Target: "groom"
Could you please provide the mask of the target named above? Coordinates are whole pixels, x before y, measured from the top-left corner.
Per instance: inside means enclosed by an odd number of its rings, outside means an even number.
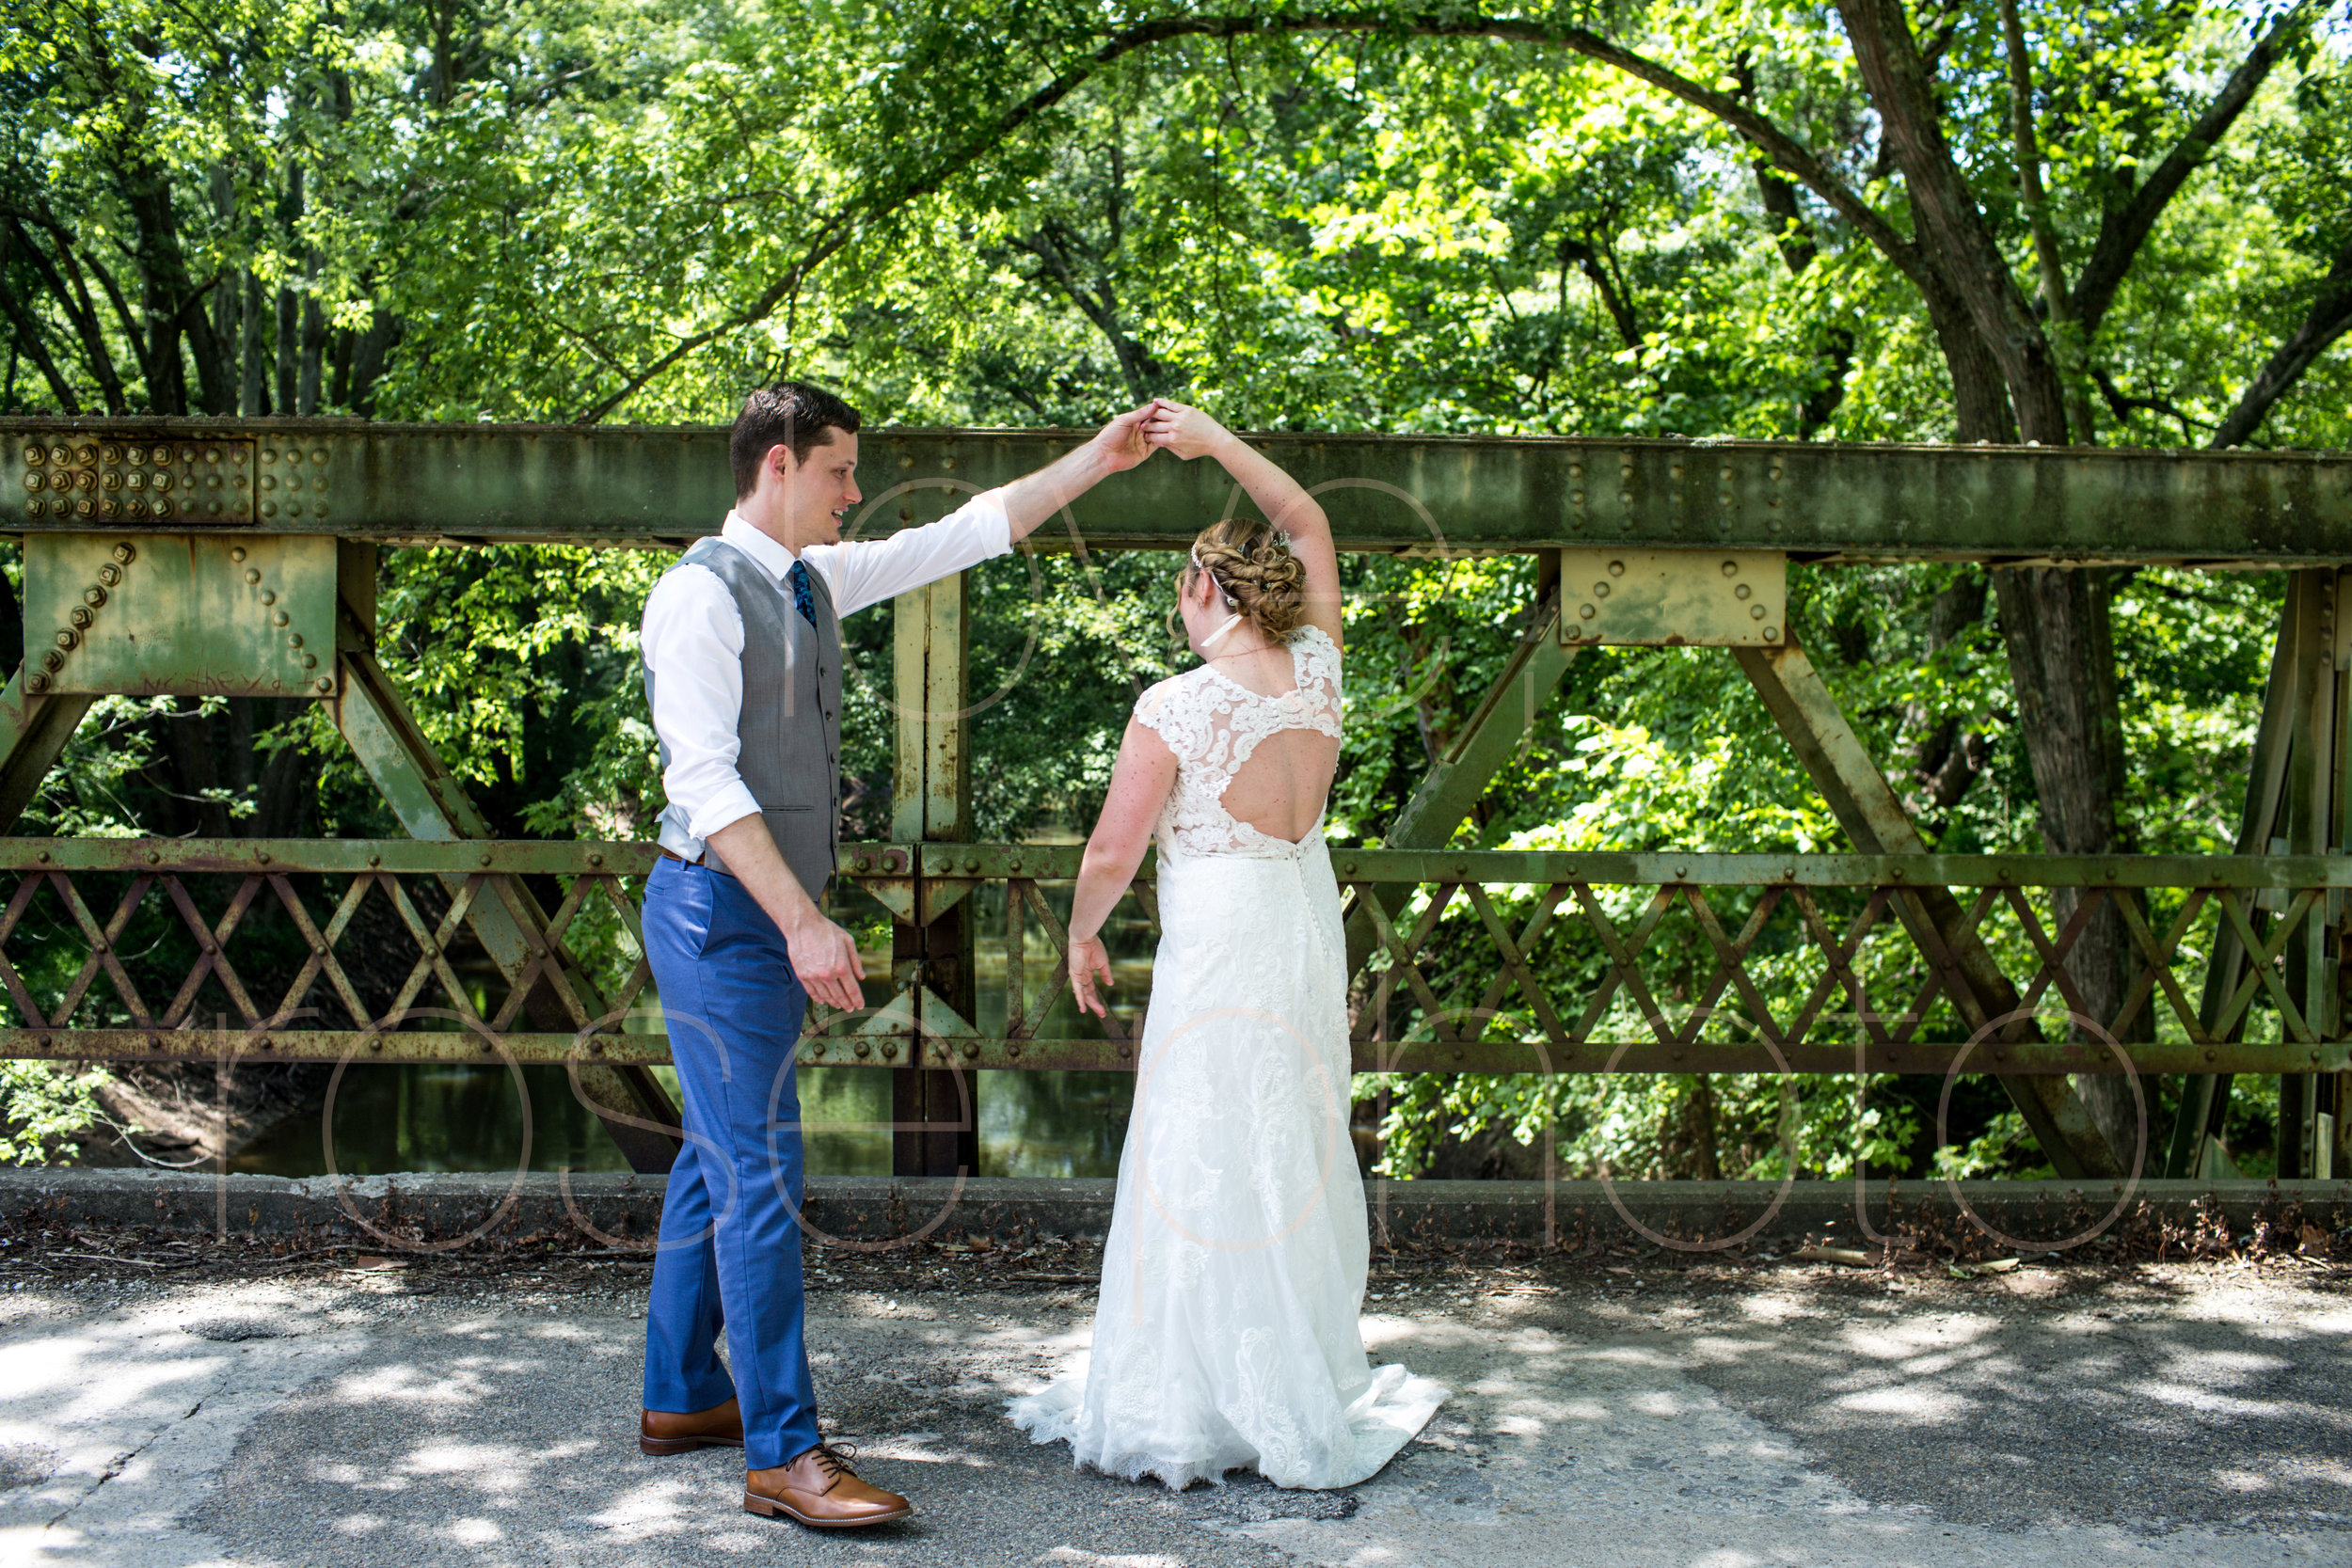
[[[805,383],[785,382],[749,395],[729,441],[737,500],[720,533],[692,546],[649,594],[643,623],[644,678],[665,771],[660,856],[643,899],[644,943],[666,1019],[683,1097],[684,1143],[668,1180],[649,1307],[640,1448],[656,1455],[723,1444],[746,1449],[745,1509],[818,1527],[862,1527],[907,1517],[908,1500],[862,1481],[820,1434],[804,1332],[799,1214],[803,1179],[794,1054],[808,998],[851,1011],[865,1006],[856,944],[818,906],[836,862],[839,815],[840,617],[1002,554],[1075,496],[1147,457],[1139,408],[1043,469],[977,497],[943,520],[872,541],[840,542],[842,515],[857,502],[858,412],[836,395]]]

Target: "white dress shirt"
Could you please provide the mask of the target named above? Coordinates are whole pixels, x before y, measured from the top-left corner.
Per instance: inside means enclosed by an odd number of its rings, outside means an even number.
[[[662,577],[646,600],[642,626],[642,657],[656,675],[653,723],[670,755],[662,779],[669,802],[660,818],[660,843],[675,853],[693,860],[710,834],[761,809],[739,773],[744,632],[741,616],[727,585],[707,567],[675,566]],[[798,555],[812,573],[822,575],[837,616],[844,616],[1010,550],[1010,526],[1001,498],[993,491],[977,495],[940,521],[879,539],[807,546]],[[748,555],[773,579],[796,631],[801,624],[787,578],[795,554],[730,511],[719,538]]]

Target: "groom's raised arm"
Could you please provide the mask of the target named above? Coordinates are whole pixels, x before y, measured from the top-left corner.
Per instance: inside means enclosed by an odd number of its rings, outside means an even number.
[[[1109,475],[1135,467],[1151,453],[1139,432],[1149,405],[1119,417],[1084,444],[1035,472],[973,498],[950,515],[919,528],[903,530],[883,539],[812,546],[802,554],[813,568],[825,573],[836,613],[844,616],[1006,552],[1051,516]]]

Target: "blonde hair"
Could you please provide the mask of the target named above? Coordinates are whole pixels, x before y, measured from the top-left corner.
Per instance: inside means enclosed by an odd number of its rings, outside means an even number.
[[[1225,603],[1273,643],[1286,642],[1306,618],[1304,566],[1291,551],[1287,536],[1263,521],[1238,516],[1214,525],[1196,537],[1189,561],[1176,579],[1180,594],[1190,591],[1203,571],[1211,577]],[[1179,616],[1171,610],[1168,626],[1172,637],[1182,638]]]

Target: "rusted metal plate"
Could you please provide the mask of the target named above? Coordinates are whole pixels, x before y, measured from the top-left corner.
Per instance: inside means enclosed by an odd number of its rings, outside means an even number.
[[[1755,548],[1827,561],[1939,560],[2100,562],[2280,566],[2352,562],[2352,457],[2332,453],[1274,433],[1251,438],[1319,496],[1343,548],[1437,554],[1554,548]],[[613,546],[675,546],[718,530],[733,499],[724,428],[407,425],[345,420],[82,420],[0,419],[0,487],[15,528],[91,527],[78,508],[111,492],[50,489],[53,452],[63,446],[76,473],[82,447],[171,448],[174,475],[195,471],[204,507],[213,505],[211,449],[223,451],[220,523],[234,521],[233,498],[247,498],[246,528],[296,532],[326,526],[350,537],[392,542],[560,541]],[[966,493],[1006,483],[1066,452],[1089,432],[872,429],[861,435],[860,480],[867,499],[848,520],[851,533],[872,538],[938,515]],[[1231,483],[1213,466],[1158,457],[1074,501],[1068,516],[1034,535],[1035,547],[1181,547],[1229,506]],[[231,449],[248,451],[254,483],[236,491]]]
[[[37,532],[25,538],[24,599],[28,663],[26,689],[44,693],[324,696],[334,689],[339,544],[331,535],[135,532]]]
[[[1786,556],[1777,552],[1718,550],[1616,550],[1567,549],[1561,551],[1561,640],[1564,644],[1769,646],[1782,641],[1787,610]]]
[[[28,524],[59,528],[250,526],[256,516],[255,442],[249,436],[191,427],[184,421],[169,421],[180,433],[175,436],[159,427],[135,433],[57,433],[11,441],[5,461],[12,466],[9,491],[22,497],[21,514]]]

